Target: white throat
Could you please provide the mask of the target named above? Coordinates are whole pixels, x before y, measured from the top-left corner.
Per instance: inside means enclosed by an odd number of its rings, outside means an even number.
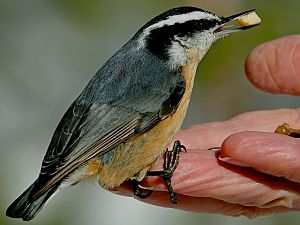
[[[184,66],[188,64],[189,63],[194,63],[198,64],[202,59],[205,55],[206,53],[214,42],[216,38],[212,36],[208,33],[203,35],[203,33],[202,32],[201,37],[194,36],[196,37],[188,39],[176,37],[174,41],[172,41],[171,45],[169,48],[168,55],[169,57],[168,62],[170,66],[172,69]]]

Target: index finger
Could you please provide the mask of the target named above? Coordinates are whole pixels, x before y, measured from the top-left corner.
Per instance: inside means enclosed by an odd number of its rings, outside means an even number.
[[[245,71],[249,79],[254,85],[260,89],[267,91],[271,93],[280,93],[294,95],[300,95],[300,35],[292,35],[265,43],[255,48],[249,55],[246,60],[245,65]]]

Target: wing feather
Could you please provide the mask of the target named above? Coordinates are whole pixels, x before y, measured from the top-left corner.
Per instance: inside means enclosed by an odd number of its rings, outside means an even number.
[[[96,138],[90,139],[79,147],[77,147],[68,155],[64,157],[63,163],[57,164],[55,170],[51,173],[47,172],[47,180],[42,187],[35,194],[32,198],[37,198],[47,191],[51,186],[59,181],[79,166],[90,159],[91,159],[100,154],[102,155],[127,138],[135,134],[135,129],[139,123],[140,117],[136,114],[116,126],[110,127],[113,128],[109,130],[100,138]],[[93,132],[91,129],[89,132]],[[89,134],[85,134],[84,136]]]
[[[63,116],[55,131],[43,161],[40,175],[35,189],[33,198],[37,198],[47,191],[51,186],[60,182],[71,172],[90,159],[96,156],[105,154],[115,146],[125,141],[129,138],[146,131],[168,116],[173,113],[180,101],[185,89],[185,82],[178,71],[170,71],[168,66],[160,67],[155,65],[161,65],[157,58],[153,58],[150,64],[148,60],[144,58],[149,56],[139,55],[144,52],[134,52],[134,55],[127,55],[120,51],[101,68],[92,79],[81,94],[74,102]],[[143,67],[143,71],[138,69]]]

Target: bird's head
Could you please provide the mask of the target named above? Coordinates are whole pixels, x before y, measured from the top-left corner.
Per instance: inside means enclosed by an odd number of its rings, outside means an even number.
[[[220,17],[210,12],[194,7],[180,7],[178,8],[171,9],[159,15],[148,22],[139,30],[135,36],[138,44],[138,48],[147,48],[151,53],[164,60],[166,60],[174,67],[185,65],[192,58],[199,62],[214,42],[229,35],[234,32],[247,29],[257,25],[259,23],[250,25],[241,25],[235,24],[236,20],[253,12],[254,10],[248,11],[227,17]]]

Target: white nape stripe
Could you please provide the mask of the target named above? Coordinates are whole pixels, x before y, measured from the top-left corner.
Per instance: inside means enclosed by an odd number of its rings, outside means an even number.
[[[180,24],[187,22],[187,21],[205,19],[210,20],[214,20],[214,19],[218,20],[220,19],[216,16],[207,12],[199,11],[195,11],[193,12],[192,12],[184,14],[175,15],[167,17],[167,19],[160,21],[146,28],[141,35],[139,39],[139,47],[144,47],[145,41],[145,37],[149,35],[152,30],[168,25],[168,26],[173,25],[177,23],[181,23]]]

